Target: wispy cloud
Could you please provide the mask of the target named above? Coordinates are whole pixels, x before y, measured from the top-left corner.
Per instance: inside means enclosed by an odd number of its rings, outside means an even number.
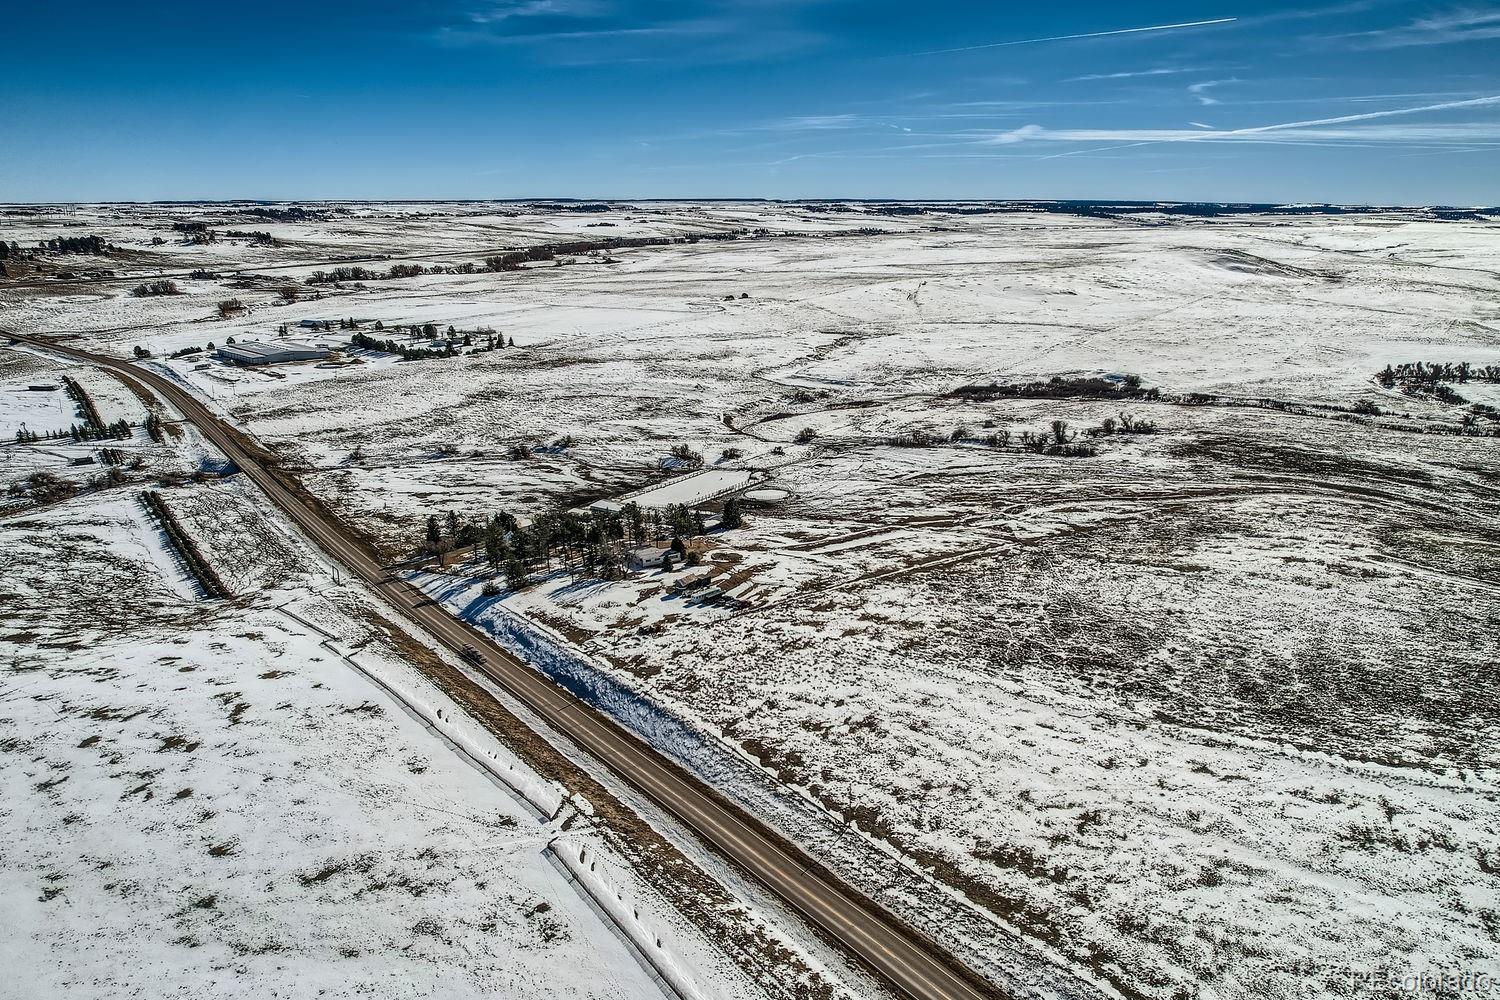
[[[1182,67],[1172,68],[1171,67],[1098,74],[1091,74],[1068,78],[1061,82],[1079,82],[1117,80],[1170,75],[1176,75],[1203,71],[1202,67]]]
[[[432,36],[439,44],[457,47],[502,47],[523,51],[539,62],[565,66],[657,62],[695,64],[764,58],[808,50],[824,42],[822,37],[805,27],[796,15],[799,0],[771,3],[752,0],[529,0],[489,0],[437,29]]]
[[[1383,49],[1480,41],[1500,38],[1500,8],[1462,8],[1412,21],[1404,26],[1337,36],[1350,41],[1356,48]]]
[[[1220,86],[1242,82],[1234,78],[1204,81],[1190,85],[1187,90],[1199,103],[1205,106],[1210,106],[1220,104],[1220,100],[1210,95],[1209,91]]]
[[[540,17],[571,18],[595,17],[603,14],[609,9],[603,0],[503,0],[469,11],[469,20],[477,24],[497,24],[511,19]]]
[[[931,55],[1080,39],[1172,31],[1232,23],[1238,18],[1228,17],[1196,21],[1108,30],[1102,31],[1030,38],[915,52],[911,55]]]
[[[1003,146],[1039,141],[1073,143],[1119,142],[1126,145],[1053,154],[1058,157],[1163,143],[1188,142],[1269,142],[1289,144],[1329,143],[1427,143],[1456,145],[1500,141],[1500,122],[1452,123],[1434,125],[1360,126],[1356,124],[1381,119],[1456,110],[1500,106],[1500,95],[1459,101],[1226,130],[1207,128],[1195,122],[1200,130],[1164,129],[1047,129],[1034,124],[1003,132],[984,140],[985,144]],[[1351,125],[1355,128],[1333,128]]]

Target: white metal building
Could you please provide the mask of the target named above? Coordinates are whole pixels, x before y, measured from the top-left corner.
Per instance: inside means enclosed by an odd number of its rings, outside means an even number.
[[[216,356],[225,362],[241,365],[260,365],[309,360],[322,360],[331,352],[326,348],[302,344],[270,344],[259,342],[241,342],[222,346],[216,349]]]

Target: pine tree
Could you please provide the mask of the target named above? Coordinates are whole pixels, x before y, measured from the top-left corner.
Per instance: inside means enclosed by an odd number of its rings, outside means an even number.
[[[743,519],[738,498],[731,498],[725,503],[719,527],[726,529],[734,529],[743,526]]]
[[[438,544],[441,539],[441,534],[438,520],[436,515],[430,515],[427,522],[426,537],[428,543],[432,545]]]
[[[527,583],[527,573],[519,558],[513,555],[504,562],[504,573],[508,587],[513,590],[521,590]]]

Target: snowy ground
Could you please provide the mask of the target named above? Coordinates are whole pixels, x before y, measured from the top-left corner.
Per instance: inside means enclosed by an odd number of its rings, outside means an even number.
[[[954,919],[933,930],[978,967],[1013,971],[1027,943],[1099,988],[1152,998],[1349,994],[1351,969],[1494,970],[1500,940],[1495,663],[1500,661],[1500,438],[1454,436],[1467,407],[1383,389],[1371,377],[1385,365],[1418,360],[1500,364],[1500,228],[1421,216],[1102,220],[1010,213],[906,219],[813,213],[791,206],[648,205],[592,214],[511,208],[349,206],[322,222],[283,224],[284,248],[210,247],[222,265],[305,275],[341,240],[371,253],[460,252],[591,234],[641,235],[764,226],[768,238],[618,251],[506,273],[433,275],[318,291],[323,299],[279,306],[278,282],[183,281],[189,296],[132,300],[120,284],[0,291],[7,325],[22,332],[79,331],[86,343],[123,354],[140,343],[161,354],[318,315],[500,329],[518,348],[426,362],[287,367],[284,379],[172,361],[171,369],[281,453],[307,484],[397,554],[411,550],[429,513],[528,515],[651,489],[676,443],[703,453],[711,469],[789,494],[708,541],[707,566],[744,607],[707,606],[672,595],[658,569],[616,584],[556,577],[522,593],[483,599],[484,572],[462,569],[428,579],[435,594],[476,620],[518,611],[578,645],[594,668],[709,739],[760,761],[788,791],[900,852],[922,876],[899,876],[823,842],[829,860],[918,922],[947,906]],[[1136,374],[1172,401],[955,398],[959,386],[1110,373]],[[1016,447],[1021,432],[1093,427],[1123,411],[1160,425],[1156,435],[1101,438],[1094,458],[1042,457]],[[76,209],[78,221],[142,242],[173,213],[163,209]],[[253,308],[233,321],[207,318],[231,288]],[[1458,386],[1469,402],[1495,404],[1493,384]],[[1218,405],[1179,405],[1182,393],[1215,394]],[[1363,400],[1383,411],[1376,419],[1349,412]],[[903,447],[920,430],[937,443]],[[173,249],[187,268],[199,248]]]
[[[138,495],[166,472],[196,468],[205,451],[190,430],[155,446],[144,436],[116,445],[143,458],[122,481],[60,501],[24,502],[0,519],[0,605],[6,623],[0,634],[0,908],[10,932],[0,944],[4,997],[326,996],[781,997],[791,988],[830,998],[849,995],[797,957],[764,918],[695,887],[697,868],[613,824],[622,807],[603,793],[541,775],[512,746],[524,734],[514,717],[503,742],[420,671],[388,630],[379,601],[333,574],[240,479],[164,488],[167,503],[236,596],[232,601],[207,601]],[[710,934],[672,904],[681,894],[718,910]],[[720,943],[737,932],[776,950],[777,964]],[[12,457],[89,446],[11,446]],[[5,352],[4,371],[33,365],[32,356]],[[8,485],[35,465],[10,461],[2,471]],[[658,868],[641,867],[647,857],[681,874],[681,888]],[[101,408],[112,393],[95,374]],[[772,975],[782,987],[756,987]]]

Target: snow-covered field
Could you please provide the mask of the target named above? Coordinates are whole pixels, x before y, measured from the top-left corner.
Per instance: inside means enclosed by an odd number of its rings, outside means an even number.
[[[176,428],[160,445],[138,432],[130,441],[9,446],[0,479],[6,487],[107,445],[131,456],[120,481],[101,481],[98,465],[73,475],[77,496],[17,496],[0,520],[0,757],[0,959],[3,997],[329,996],[732,997],[850,996],[762,915],[718,889],[705,894],[702,873],[664,841],[615,824],[626,808],[553,760],[540,772],[528,759],[522,725],[499,709],[504,739],[416,665],[376,599],[332,570],[239,478],[166,487],[166,503],[235,596],[207,601],[183,557],[141,501],[141,491],[215,464],[195,432]],[[100,407],[118,397],[103,375],[3,350],[0,377],[27,371],[87,378]]]
[[[705,456],[712,479],[786,491],[779,503],[746,506],[746,526],[708,536],[704,564],[738,605],[693,602],[656,568],[615,583],[555,576],[520,593],[483,597],[489,571],[474,564],[427,575],[432,592],[477,620],[517,611],[576,644],[591,668],[730,751],[759,760],[784,790],[907,859],[899,877],[828,842],[818,848],[854,880],[926,926],[977,966],[1007,976],[1036,952],[1088,990],[1161,998],[1343,995],[1370,969],[1500,972],[1499,758],[1500,438],[1457,432],[1498,426],[1466,404],[1496,404],[1493,382],[1454,386],[1465,403],[1381,387],[1374,374],[1407,361],[1500,364],[1500,224],[1436,221],[1425,215],[1106,219],[1015,213],[902,217],[808,212],[796,206],[649,204],[591,213],[508,206],[343,206],[316,222],[269,224],[284,246],[150,247],[149,236],[189,209],[77,208],[18,221],[24,243],[62,218],[135,247],[117,283],[0,289],[1,326],[26,333],[77,332],[85,344],[122,354],[268,336],[282,323],[338,316],[501,332],[516,348],[404,363],[285,367],[282,379],[190,358],[162,363],[281,454],[312,489],[398,556],[413,551],[429,514],[532,516],[610,498],[651,497],[679,443]],[[559,239],[743,229],[766,236],[569,256],[577,263],[316,286],[284,305],[278,286],[342,256],[462,255]],[[1028,398],[955,389],[1132,374],[1161,396]],[[1032,454],[1021,436],[1099,427],[1123,413],[1156,424],[1157,433],[1098,436],[1092,458]],[[182,279],[186,296],[130,298],[138,274],[236,266],[263,279]],[[251,307],[233,320],[213,319],[213,303],[233,293]]]

